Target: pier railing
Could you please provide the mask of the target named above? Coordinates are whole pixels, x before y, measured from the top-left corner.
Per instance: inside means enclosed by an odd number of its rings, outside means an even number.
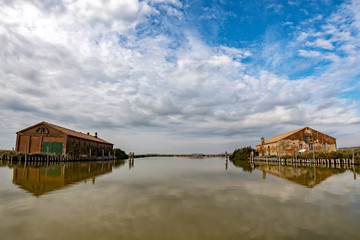
[[[360,165],[360,162],[355,160],[354,158],[350,159],[343,158],[335,159],[299,159],[301,158],[295,159],[294,158],[290,159],[269,157],[252,157],[254,158],[250,158],[250,162],[269,163],[275,163],[273,162],[289,164],[299,163],[310,164],[314,164],[329,165],[327,166],[340,164],[341,165],[352,165],[352,164],[356,165]]]

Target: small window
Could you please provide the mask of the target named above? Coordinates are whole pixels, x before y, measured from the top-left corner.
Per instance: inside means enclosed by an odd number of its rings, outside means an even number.
[[[36,133],[47,133],[45,134],[49,133],[49,130],[46,128],[38,128],[36,131]]]
[[[326,150],[326,144],[321,145],[323,146],[323,150]]]
[[[306,142],[312,141],[312,136],[305,136],[304,139]]]
[[[299,147],[300,151],[303,147],[302,144],[300,144]]]
[[[313,150],[313,144],[311,143],[309,143],[309,149],[312,150]]]

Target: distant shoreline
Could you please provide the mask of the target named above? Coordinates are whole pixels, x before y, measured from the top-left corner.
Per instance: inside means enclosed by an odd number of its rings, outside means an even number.
[[[135,153],[134,158],[138,158],[155,157],[183,157],[199,159],[206,158],[221,157],[225,157],[225,153],[221,153],[223,154],[136,154]]]

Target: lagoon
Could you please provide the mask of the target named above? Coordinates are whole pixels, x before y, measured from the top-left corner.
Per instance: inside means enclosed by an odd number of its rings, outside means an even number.
[[[1,239],[200,239],[357,239],[360,235],[360,169],[353,167],[322,168],[314,166],[252,165],[226,162],[224,158],[211,158],[199,159],[158,157],[156,158],[141,158],[130,161],[89,162],[58,164],[44,164],[37,166],[5,162],[0,165],[0,225]]]

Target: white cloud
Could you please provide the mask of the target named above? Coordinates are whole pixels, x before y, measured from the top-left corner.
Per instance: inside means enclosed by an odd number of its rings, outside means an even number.
[[[2,48],[0,62],[0,82],[5,92],[0,97],[0,115],[13,117],[7,123],[9,136],[18,130],[36,122],[44,120],[76,129],[81,128],[89,129],[103,128],[109,141],[122,142],[126,139],[132,139],[133,145],[125,145],[134,151],[136,140],[132,136],[136,130],[142,131],[141,136],[150,141],[152,132],[159,132],[158,140],[163,146],[156,146],[161,150],[166,149],[165,139],[172,135],[179,136],[182,145],[178,149],[186,149],[190,138],[200,144],[204,142],[215,145],[220,141],[230,141],[235,148],[240,136],[247,141],[257,141],[259,135],[275,134],[269,126],[281,124],[284,131],[310,124],[337,124],[343,120],[348,124],[357,123],[356,106],[346,111],[336,111],[348,105],[340,101],[331,101],[332,105],[326,108],[328,99],[335,98],[340,78],[357,74],[359,43],[346,27],[340,31],[329,22],[324,29],[325,33],[301,29],[298,37],[299,45],[291,46],[296,54],[310,59],[322,57],[333,62],[328,71],[318,76],[291,80],[284,74],[275,73],[262,66],[254,66],[252,62],[246,64],[243,60],[257,57],[256,50],[249,47],[245,49],[225,46],[212,46],[201,40],[194,29],[176,29],[169,21],[160,22],[159,10],[161,6],[178,16],[184,6],[178,1],[130,1],[66,1],[54,7],[57,11],[51,12],[47,6],[21,1],[17,1],[0,9],[0,44]],[[284,64],[284,57],[290,56],[282,41],[264,46],[263,61],[274,68]],[[351,56],[344,58],[335,53],[340,48]],[[153,29],[154,21],[170,32]],[[1,144],[8,147],[14,145],[5,138]],[[324,39],[324,34],[332,34],[329,39]],[[332,53],[324,54],[321,49],[328,50]],[[224,149],[222,144],[216,151]],[[123,134],[112,134],[117,131]],[[355,20],[354,26],[359,26]],[[338,47],[337,42],[343,43]],[[234,136],[231,140],[225,139]]]
[[[298,52],[300,56],[309,57],[311,58],[323,56],[322,55],[319,51],[310,51],[304,50],[300,49],[302,50],[298,50]]]

